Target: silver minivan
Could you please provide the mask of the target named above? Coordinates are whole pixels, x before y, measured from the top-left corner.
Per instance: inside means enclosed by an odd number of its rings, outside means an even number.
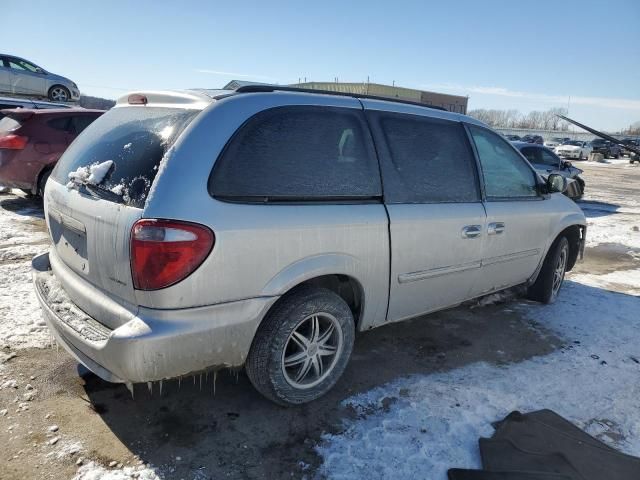
[[[122,97],[114,108],[93,123],[68,148],[47,183],[44,200],[46,219],[53,245],[50,252],[33,259],[35,286],[46,320],[56,339],[80,362],[107,381],[129,384],[174,378],[220,368],[244,366],[253,385],[269,399],[283,405],[301,404],[320,397],[335,384],[349,360],[356,333],[438,310],[512,286],[526,284],[529,298],[549,303],[557,298],[564,276],[584,250],[586,219],[576,204],[561,194],[567,180],[555,174],[543,181],[526,160],[509,142],[480,122],[462,115],[409,103],[369,97],[266,86],[249,86],[233,91],[141,92]]]

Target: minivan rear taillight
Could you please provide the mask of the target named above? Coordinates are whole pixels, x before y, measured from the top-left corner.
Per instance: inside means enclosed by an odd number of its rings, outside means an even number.
[[[0,136],[0,149],[6,149],[19,150],[24,149],[28,141],[28,137],[12,134]]]
[[[134,287],[140,290],[155,290],[167,287],[184,279],[196,270],[202,263],[212,250],[215,240],[213,232],[208,228],[198,224],[171,220],[141,219],[133,225],[131,235],[131,268]]]

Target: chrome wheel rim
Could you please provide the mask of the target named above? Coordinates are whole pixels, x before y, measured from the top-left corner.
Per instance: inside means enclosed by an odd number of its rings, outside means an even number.
[[[324,312],[311,315],[302,320],[294,329],[285,343],[281,360],[282,371],[287,382],[296,389],[306,389],[314,387],[323,381],[330,375],[342,353],[344,344],[343,334],[338,321],[333,315]]]
[[[560,289],[563,282],[566,267],[568,256],[568,248],[564,245],[561,250],[554,270],[553,279],[553,284],[552,291],[553,297],[556,297]]]
[[[66,101],[68,98],[66,91],[62,88],[58,87],[52,90],[52,96],[53,100],[62,101]]]

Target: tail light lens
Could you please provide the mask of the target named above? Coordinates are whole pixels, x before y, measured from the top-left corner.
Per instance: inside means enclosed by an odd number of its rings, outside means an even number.
[[[19,150],[24,149],[28,141],[28,137],[12,134],[8,134],[10,135],[0,136],[0,149],[6,149]]]
[[[155,290],[167,287],[183,280],[197,269],[209,254],[214,246],[215,238],[213,232],[208,228],[198,224],[170,220],[140,219],[133,225],[131,236],[131,265],[134,288],[141,290]]]

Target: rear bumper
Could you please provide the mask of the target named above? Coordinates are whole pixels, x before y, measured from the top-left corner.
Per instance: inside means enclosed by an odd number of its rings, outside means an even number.
[[[50,268],[49,254],[42,254],[32,261],[34,286],[46,322],[57,341],[77,360],[103,379],[111,382],[124,383],[145,382],[173,378],[208,369],[243,365],[260,321],[278,297],[264,297],[196,308],[163,310],[141,307],[133,318],[114,330],[110,329],[96,319],[89,317],[71,301]]]

